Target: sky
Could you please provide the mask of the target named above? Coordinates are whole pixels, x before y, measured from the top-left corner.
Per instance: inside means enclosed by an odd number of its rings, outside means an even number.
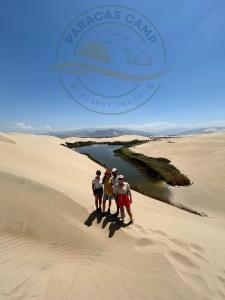
[[[148,130],[209,126],[225,126],[225,0],[163,0],[153,1],[149,0],[109,1],[85,0],[79,1],[73,0],[41,0],[37,1],[21,0],[0,0],[0,34],[1,38],[0,53],[0,131],[6,132],[25,131],[41,132],[66,130],[80,128],[128,127],[133,129]],[[120,72],[134,75],[134,71],[145,70],[142,66],[127,65],[120,62],[121,41],[115,47],[111,46],[110,56],[113,60],[113,64],[106,64],[107,57],[106,46],[98,48],[102,34],[96,30],[108,30],[100,26],[88,31],[81,41],[77,50],[89,66],[85,70],[80,67],[74,70],[76,74],[67,74],[57,67],[68,60],[63,32],[69,23],[82,13],[95,7],[110,5],[124,6],[143,15],[151,21],[160,33],[166,53],[167,63],[163,65],[162,42],[149,44],[153,57],[157,62],[151,69],[153,73],[162,72],[160,77],[150,81],[154,89],[160,82],[160,86],[149,101],[139,107],[125,113],[113,114],[95,112],[91,102],[86,110],[81,88],[76,96],[79,102],[74,101],[63,86],[59,79],[59,71],[68,89],[75,77],[83,80],[89,88],[108,95],[119,93],[144,82],[115,78]],[[137,39],[125,30],[131,30],[124,27],[123,35],[130,36],[130,48],[136,53],[141,46]],[[106,75],[99,73],[96,68],[106,68],[115,71],[117,75]],[[139,93],[143,99],[148,99],[148,92],[143,88]],[[56,53],[60,44],[60,61],[56,59]],[[84,57],[92,47],[98,47],[88,56]],[[90,63],[95,63],[95,70],[90,70]],[[90,59],[90,55],[95,55],[95,61]],[[83,49],[85,43],[91,47]],[[117,97],[117,101],[122,101],[122,97]],[[58,43],[63,36],[63,43]]]

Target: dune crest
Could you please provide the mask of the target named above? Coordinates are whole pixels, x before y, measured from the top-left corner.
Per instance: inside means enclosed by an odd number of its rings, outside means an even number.
[[[15,141],[7,136],[6,134],[0,134],[0,142],[10,143],[11,144],[15,144]]]

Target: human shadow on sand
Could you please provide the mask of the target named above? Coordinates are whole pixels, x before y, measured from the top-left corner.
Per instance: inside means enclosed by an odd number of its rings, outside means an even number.
[[[84,224],[89,227],[92,226],[92,222],[93,223],[96,218],[97,220],[98,225],[100,222],[101,224],[102,217],[103,217],[101,213],[100,213],[95,210],[88,216],[89,217],[85,220]]]
[[[132,222],[126,223],[122,223],[120,219],[116,216],[110,215],[112,214],[107,214],[105,215],[100,212],[94,211],[88,216],[88,217],[84,223],[85,225],[89,227],[92,226],[93,223],[96,218],[98,224],[100,224],[103,218],[104,218],[103,222],[102,223],[102,229],[104,229],[110,222],[109,229],[109,236],[107,237],[111,238],[114,236],[115,232],[119,230],[120,228],[124,228],[130,225],[131,223]]]
[[[110,214],[106,214],[106,215],[102,223],[102,229],[104,229],[106,227],[108,223],[112,223],[109,226],[109,236],[107,237],[112,238],[114,236],[115,232],[119,230],[120,228],[124,228],[130,225],[131,223],[132,222],[126,223],[122,223],[120,219],[116,216],[114,216]]]
[[[119,230],[120,228],[124,228],[130,225],[131,224],[132,224],[131,222],[127,223],[123,223],[119,220],[120,221],[115,220],[117,221],[112,222],[109,227],[109,236],[107,237],[112,238],[114,236],[115,232]]]

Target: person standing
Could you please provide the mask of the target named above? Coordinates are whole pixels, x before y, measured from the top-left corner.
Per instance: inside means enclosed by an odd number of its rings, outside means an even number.
[[[105,175],[103,178],[104,191],[103,198],[103,214],[105,214],[106,202],[108,199],[108,211],[107,211],[110,215],[111,202],[113,198],[113,192],[112,181],[111,172],[110,170],[106,170]]]
[[[117,208],[116,213],[114,215],[116,218],[119,214],[119,206],[118,206],[115,192],[117,184],[118,184],[118,170],[117,168],[113,168],[112,171],[112,180],[113,194]]]
[[[92,181],[92,188],[93,194],[95,197],[95,201],[96,211],[100,212],[101,210],[102,199],[103,193],[103,184],[102,182],[101,171],[99,170],[96,171],[96,175],[95,177]]]
[[[130,218],[130,223],[133,223],[133,217],[131,211],[130,206],[132,202],[132,198],[131,191],[129,183],[128,183],[124,181],[124,177],[123,175],[119,175],[118,178],[118,183],[115,190],[117,199],[117,203],[120,209],[121,214],[122,222],[124,222],[125,214],[124,209],[124,205],[125,207],[127,212]]]

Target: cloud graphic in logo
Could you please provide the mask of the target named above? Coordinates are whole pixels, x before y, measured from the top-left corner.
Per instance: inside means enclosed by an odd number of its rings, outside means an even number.
[[[108,48],[104,45],[100,43],[96,42],[91,42],[81,46],[80,50],[78,51],[78,55],[83,57],[98,61],[106,63],[110,63],[111,60],[110,57]]]

